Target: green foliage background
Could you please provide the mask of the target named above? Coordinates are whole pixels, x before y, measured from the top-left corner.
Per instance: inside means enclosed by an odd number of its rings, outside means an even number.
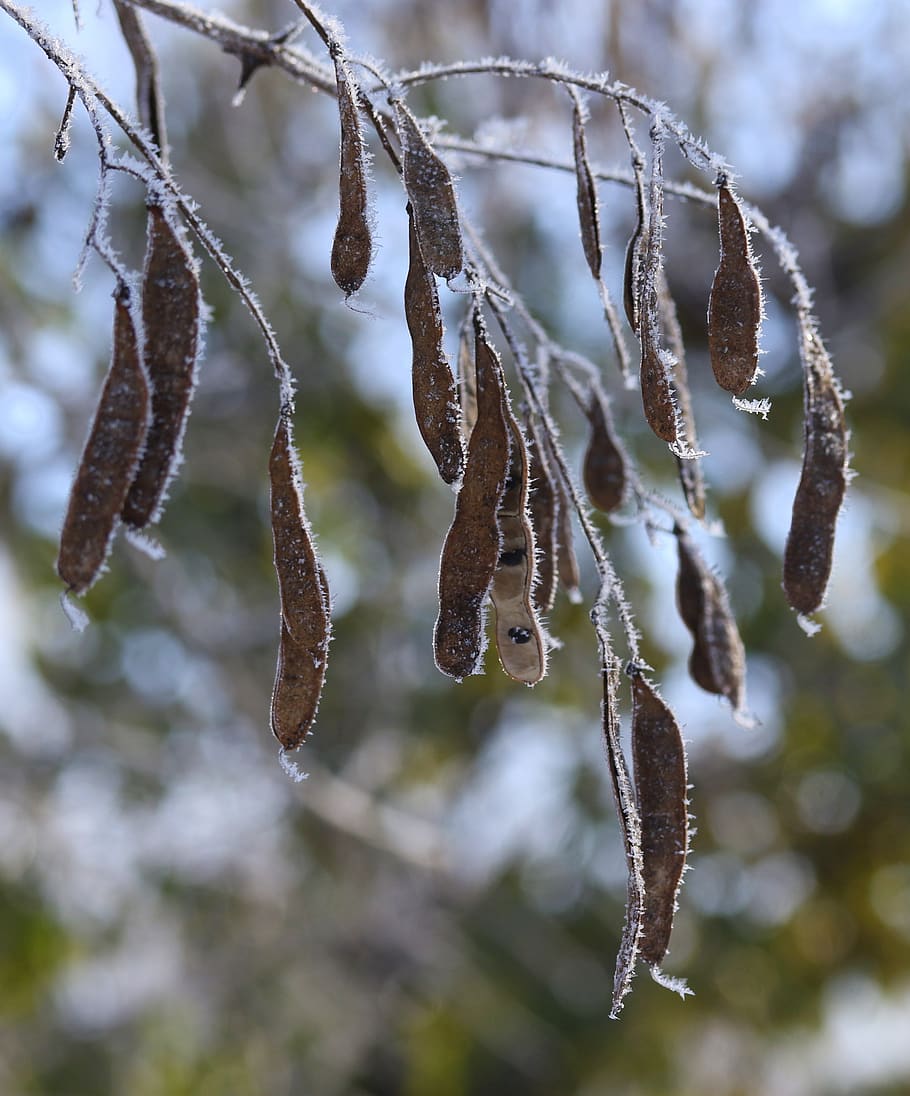
[[[80,118],[63,168],[50,155],[66,89],[11,21],[0,20],[2,135],[10,165],[0,183],[0,493],[5,517],[0,572],[5,618],[0,659],[0,1091],[27,1094],[171,1096],[217,1094],[632,1094],[902,1093],[910,1083],[910,821],[906,619],[910,588],[907,499],[910,320],[907,79],[899,62],[910,15],[906,2],[864,5],[862,21],[849,5],[621,4],[542,4],[378,2],[337,6],[353,51],[380,55],[393,67],[507,52],[603,69],[665,100],[744,172],[739,184],[799,245],[827,339],[848,388],[856,478],[844,520],[829,621],[811,641],[800,631],[779,590],[779,533],[799,467],[801,390],[786,288],[766,253],[768,423],[738,415],[706,382],[694,381],[713,507],[729,538],[709,548],[726,573],[750,658],[752,701],[764,725],[747,732],[684,681],[687,641],[672,604],[673,548],[630,527],[603,526],[645,634],[646,651],[687,729],[697,834],[668,967],[696,991],[684,1002],[641,977],[618,1023],[606,1019],[624,901],[622,852],[599,742],[597,654],[585,607],[558,602],[550,626],[565,644],[533,693],[507,682],[490,652],[486,674],[456,686],[435,672],[430,649],[438,553],[453,507],[409,419],[409,348],[400,306],[406,247],[403,192],[378,156],[374,172],[381,253],[361,311],[345,309],[327,270],[336,205],[337,121],[332,104],[272,72],[257,73],[241,106],[230,106],[239,65],[210,45],[149,18],[162,59],[175,173],[255,286],[298,378],[297,438],[307,483],[306,500],[336,597],[335,635],[318,729],[302,754],[309,781],[293,786],[279,770],[266,723],[278,628],[267,514],[266,459],[279,401],[263,349],[244,310],[209,264],[202,275],[212,320],[181,473],[159,532],[168,557],[155,563],[122,541],[86,603],[93,625],[77,637],[61,615],[53,563],[66,494],[108,354],[111,279],[93,263],[78,297],[68,284],[96,186],[92,136]],[[461,192],[517,286],[555,335],[616,371],[578,242],[572,177],[463,162]],[[438,85],[414,102],[464,134],[496,115],[528,117],[525,144],[569,155],[568,106],[549,89],[482,77]],[[711,214],[677,203],[668,208],[669,267],[696,377],[706,373],[704,315],[717,244]],[[76,44],[128,102],[130,73],[106,4]],[[641,424],[637,399],[614,386],[618,422],[643,469],[674,493],[672,461]],[[115,245],[141,263],[144,206],[137,187],[118,182],[110,216]],[[603,186],[608,267],[615,283],[634,211],[630,194]],[[592,154],[602,164],[625,163],[614,117],[593,103]],[[289,3],[240,1],[224,8],[248,25],[280,29],[294,16]],[[577,469],[583,425],[567,399],[557,404]],[[72,37],[63,0],[41,14]],[[830,77],[849,64],[850,86]],[[460,303],[449,295],[451,334]]]

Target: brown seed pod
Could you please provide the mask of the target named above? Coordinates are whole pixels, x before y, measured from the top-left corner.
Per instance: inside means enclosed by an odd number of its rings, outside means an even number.
[[[366,149],[357,102],[357,86],[342,55],[338,53],[334,59],[341,134],[340,147],[340,208],[331,257],[331,270],[336,284],[349,296],[359,290],[367,276],[372,256],[372,233],[369,221],[368,206]]]
[[[579,603],[582,599],[580,587],[580,570],[575,552],[571,519],[572,507],[569,497],[561,478],[556,477],[554,481],[557,498],[556,516],[557,570],[559,580],[564,589],[569,600],[573,603]]]
[[[584,124],[585,120],[584,110],[580,97],[573,93],[573,146],[577,187],[577,203],[581,236],[585,257],[594,280],[599,280],[602,262],[602,246],[599,221],[597,191],[594,175],[589,162]]]
[[[168,146],[165,129],[164,102],[160,85],[159,68],[154,48],[145,28],[140,12],[122,0],[114,0],[115,9],[123,36],[131,56],[136,74],[136,101],[139,120],[152,136],[160,157],[165,164],[168,159]]]
[[[529,441],[528,447],[530,488],[528,502],[529,515],[536,542],[536,580],[532,591],[533,603],[537,612],[541,614],[551,611],[555,599],[557,578],[556,563],[558,553],[557,532],[557,496],[545,452],[529,413],[525,421],[525,431]]]
[[[443,324],[434,277],[424,263],[414,223],[413,211],[409,203],[409,266],[404,293],[405,315],[412,342],[412,380],[413,400],[418,428],[444,482],[451,484],[461,475],[465,458],[459,406],[452,373],[443,348]]]
[[[470,439],[477,415],[476,371],[472,347],[473,337],[466,324],[462,329],[459,341],[458,366],[458,390],[461,413],[462,430],[466,439]]]
[[[475,317],[476,344],[475,349],[478,413],[469,444],[463,482],[457,498],[454,517],[442,550],[439,575],[439,611],[434,632],[434,651],[437,666],[442,672],[459,680],[477,671],[484,645],[483,604],[491,585],[500,555],[500,538],[497,515],[509,468],[509,433],[504,413],[500,363],[495,352],[486,339],[479,317]]]
[[[413,207],[421,250],[426,264],[433,273],[445,279],[452,279],[463,269],[463,252],[460,225],[454,187],[448,167],[433,149],[407,105],[402,100],[395,100],[394,105],[402,149],[402,166],[405,189]]]
[[[670,444],[678,443],[677,412],[670,377],[672,357],[660,347],[659,287],[662,269],[663,223],[662,133],[657,132],[652,135],[652,161],[648,203],[649,207],[648,229],[641,264],[641,289],[639,301],[638,330],[641,346],[640,378],[643,406],[647,422],[656,435]]]
[[[142,312],[144,335],[144,363],[151,385],[151,417],[144,451],[122,511],[123,522],[136,529],[142,529],[159,518],[166,490],[178,464],[194,384],[199,353],[201,304],[196,267],[191,253],[162,207],[152,204],[148,208],[148,240],[143,281]]]
[[[294,639],[285,623],[282,619],[276,675],[272,695],[270,714],[270,725],[273,734],[285,750],[292,751],[303,744],[315,721],[324,675],[325,659],[314,665],[314,656],[308,648]]]
[[[678,524],[673,528],[676,538],[679,564],[676,593],[680,615],[695,640],[689,663],[690,675],[699,686],[709,692],[726,698],[737,712],[742,712],[745,698],[745,652],[723,582],[708,566],[685,530]]]
[[[624,998],[630,990],[642,935],[645,900],[641,822],[620,739],[620,723],[617,703],[618,699],[619,677],[604,620],[596,611],[592,614],[601,649],[601,673],[603,689],[602,720],[605,748],[618,819],[625,847],[627,870],[627,898],[624,926],[615,968],[611,1018],[615,1018],[621,1010]]]
[[[640,954],[649,965],[659,966],[667,951],[688,847],[687,781],[685,748],[679,726],[672,712],[639,670],[634,670],[632,677],[633,712],[632,717],[632,748],[635,785],[641,821],[645,905]]]
[[[708,317],[708,335],[711,364],[718,384],[736,396],[742,395],[753,383],[758,366],[758,345],[762,308],[761,287],[741,206],[724,180],[719,187],[719,204],[720,262],[714,277],[709,300]]]
[[[510,450],[509,472],[498,512],[500,539],[500,552],[490,591],[496,618],[495,635],[498,653],[504,669],[515,680],[532,685],[542,679],[546,671],[546,647],[532,600],[532,591],[535,583],[536,555],[534,534],[527,512],[529,484],[529,459],[525,440],[508,406],[504,392],[504,412],[509,428]]]
[[[646,420],[654,433],[669,444],[675,444],[678,439],[677,410],[669,374],[670,363],[665,351],[659,347],[659,330],[657,318],[657,294],[650,290],[645,297],[639,332],[642,350],[640,372],[642,399]]]
[[[669,349],[675,360],[673,381],[686,442],[689,453],[698,453],[698,441],[687,371],[685,349],[675,303],[669,291],[665,277],[661,271],[658,299],[662,327],[665,333]],[[676,458],[680,482],[687,505],[691,513],[700,521],[704,519],[706,511],[705,488],[700,459],[696,456],[681,456],[677,453]]]
[[[626,245],[626,256],[623,268],[623,305],[630,328],[638,335],[638,301],[641,290],[641,251],[645,246],[645,208],[639,205],[636,226]]]
[[[635,139],[627,105],[618,99],[617,104],[631,155],[636,201],[636,223],[625,252],[623,287],[624,308],[630,327],[638,335],[643,273],[642,261],[648,230],[648,213],[643,176],[644,159]]]
[[[792,518],[784,555],[783,586],[789,604],[805,617],[815,612],[823,602],[831,570],[835,527],[847,484],[848,440],[842,397],[834,380],[830,360],[819,336],[811,326],[804,324],[801,343],[805,372],[805,444],[801,474],[793,505]]]
[[[303,507],[298,461],[293,448],[289,422],[283,412],[277,427],[269,461],[271,516],[276,574],[278,579],[281,610],[281,633],[278,663],[271,707],[272,732],[286,750],[293,750],[302,744],[314,722],[324,681],[330,632],[329,595],[324,573],[317,558]]]
[[[136,330],[130,308],[130,292],[122,282],[116,289],[112,362],[104,384],[69,499],[56,567],[59,576],[73,593],[82,594],[95,582],[107,557],[115,528],[144,444],[149,416],[149,394],[147,380],[141,363]]]
[[[624,502],[627,490],[627,481],[625,455],[614,434],[612,420],[606,399],[598,385],[591,385],[587,411],[590,427],[590,432],[583,464],[583,477],[585,488],[592,505],[603,512],[609,513],[620,507]]]

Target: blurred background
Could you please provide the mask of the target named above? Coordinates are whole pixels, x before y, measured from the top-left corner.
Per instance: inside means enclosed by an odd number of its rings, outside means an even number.
[[[54,562],[66,498],[110,351],[112,277],[93,259],[77,296],[71,282],[97,183],[94,137],[77,108],[66,164],[52,158],[66,84],[24,33],[0,12],[0,499],[0,1092],[76,1096],[488,1094],[746,1096],[910,1092],[910,750],[908,693],[910,330],[910,4],[904,1],[564,0],[335,0],[352,53],[383,59],[392,70],[480,56],[558,57],[579,71],[604,70],[665,102],[740,172],[740,188],[797,244],[835,364],[849,391],[855,478],[840,525],[833,584],[820,635],[807,639],[782,599],[779,564],[801,457],[801,386],[789,289],[760,239],[768,307],[760,394],[774,401],[767,423],[737,412],[709,381],[704,316],[718,248],[711,210],[668,199],[668,271],[687,341],[712,511],[728,535],[699,541],[726,576],[749,655],[749,702],[762,723],[749,731],[686,679],[689,638],[674,610],[675,549],[666,536],[651,544],[638,525],[601,525],[644,634],[644,647],[690,741],[691,802],[698,828],[667,967],[695,990],[685,1003],[641,975],[618,1022],[607,1019],[625,898],[624,859],[601,747],[596,644],[586,615],[597,584],[582,548],[585,606],[558,599],[550,628],[565,644],[533,693],[507,681],[490,651],[485,675],[456,686],[433,668],[436,565],[453,508],[411,421],[409,343],[400,305],[407,252],[403,191],[378,148],[373,176],[379,257],[355,308],[346,308],[328,272],[337,203],[337,114],[331,100],[264,69],[232,107],[240,64],[207,41],[148,15],[161,60],[174,173],[256,289],[298,379],[297,443],[303,460],[307,504],[334,595],[334,640],[317,730],[299,757],[310,778],[296,786],[280,771],[267,722],[279,619],[268,522],[266,464],[279,399],[262,344],[245,310],[207,260],[202,281],[212,320],[181,471],[158,534],[168,555],[157,563],[119,539],[107,573],[84,600],[92,625],[76,635],[61,612]],[[623,392],[579,242],[572,176],[463,158],[459,195],[529,305],[556,338],[602,363],[619,428],[647,478],[678,499],[673,460],[642,423],[638,396]],[[447,119],[447,131],[571,158],[570,101],[549,85],[476,76],[413,92],[415,110]],[[83,0],[84,30],[75,33],[70,0],[43,0],[40,14],[118,101],[132,108],[133,74],[110,3]],[[601,185],[607,281],[617,293],[635,206],[626,187]],[[142,264],[144,197],[135,182],[116,180],[111,205],[111,240],[131,264]],[[591,101],[590,154],[605,169],[629,165],[614,109]],[[297,15],[287,0],[222,0],[216,9],[247,26],[279,31]],[[585,441],[581,414],[559,393],[554,403],[576,471]],[[449,337],[455,337],[464,301],[443,289]],[[678,155],[668,153],[667,174],[694,179]]]

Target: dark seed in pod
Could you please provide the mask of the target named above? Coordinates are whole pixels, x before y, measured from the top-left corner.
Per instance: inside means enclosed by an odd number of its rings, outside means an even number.
[[[144,451],[122,511],[125,523],[139,530],[158,519],[167,487],[178,464],[194,385],[199,350],[200,310],[199,281],[192,255],[161,205],[151,205],[148,209],[148,240],[142,290],[142,311],[144,335],[143,361],[151,386],[151,416]]]
[[[761,287],[742,210],[738,201],[725,183],[719,187],[719,206],[720,260],[711,289],[708,313],[708,337],[711,363],[718,385],[736,396],[742,395],[752,384],[758,367],[759,333],[762,311]]]
[[[71,492],[62,532],[56,572],[74,594],[84,593],[99,576],[145,440],[149,414],[149,395],[147,381],[140,359],[137,336],[130,308],[130,293],[122,283],[116,291],[112,360]]]
[[[497,515],[502,550],[492,584],[490,594],[495,613],[495,634],[497,649],[503,668],[513,679],[528,685],[535,685],[546,673],[546,648],[532,596],[535,579],[536,550],[534,532],[528,513],[529,473],[530,464],[526,441],[506,401],[505,412],[510,438],[510,463],[508,477]]]

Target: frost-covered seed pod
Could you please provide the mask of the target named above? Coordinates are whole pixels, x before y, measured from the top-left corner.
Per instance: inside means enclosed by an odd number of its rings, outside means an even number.
[[[642,958],[651,966],[659,966],[668,948],[689,843],[686,758],[683,740],[676,718],[652,686],[637,669],[632,676],[633,711],[632,718],[632,748],[635,786],[641,822],[642,870],[644,885],[644,908],[640,952]]]
[[[302,744],[314,723],[325,677],[330,630],[330,600],[324,572],[318,560],[303,506],[299,465],[294,449],[287,415],[282,411],[269,458],[270,502],[275,567],[279,588],[281,615],[279,655],[271,709],[272,732],[286,750],[293,750]]]
[[[720,240],[720,262],[714,277],[710,295],[708,313],[708,336],[711,364],[717,383],[735,396],[741,396],[753,383],[758,366],[760,324],[762,316],[761,286],[742,209],[726,182],[719,186],[718,216]]]
[[[143,453],[122,511],[123,522],[135,529],[142,529],[160,517],[166,490],[180,462],[182,443],[193,393],[200,350],[201,302],[196,264],[189,249],[171,218],[172,214],[159,205],[153,204],[148,207],[148,240],[142,290],[142,319],[144,335],[143,363],[151,385],[151,417]]]
[[[98,577],[107,558],[115,529],[144,445],[149,420],[149,392],[127,286],[121,282],[116,290],[112,359],[71,491],[62,531],[56,571],[72,593],[83,594]]]
[[[412,390],[417,426],[444,482],[451,484],[461,475],[465,459],[460,410],[453,376],[443,348],[443,324],[434,277],[424,263],[414,223],[413,212],[409,204],[409,266],[404,293],[405,315],[412,342]]]

